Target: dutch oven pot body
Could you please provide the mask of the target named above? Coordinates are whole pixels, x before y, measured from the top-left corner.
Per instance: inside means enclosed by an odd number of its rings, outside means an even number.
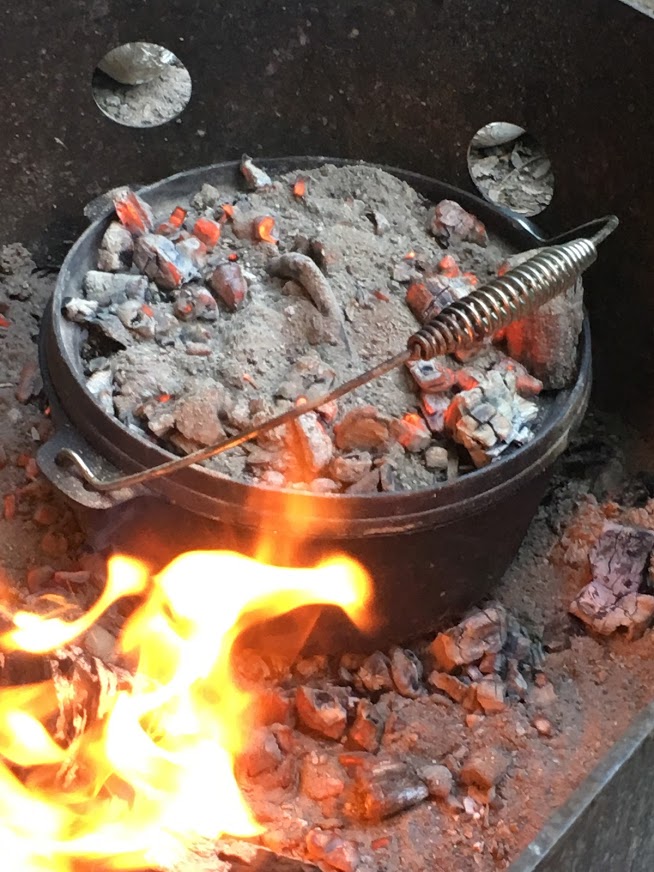
[[[264,536],[267,543],[266,558],[272,562],[303,564],[342,551],[364,564],[374,580],[376,627],[364,640],[335,610],[323,612],[313,630],[310,645],[333,651],[405,639],[434,629],[486,595],[512,561],[543,496],[556,458],[561,454],[586,411],[591,385],[591,357],[588,324],[584,325],[576,384],[554,396],[534,440],[488,466],[433,489],[366,496],[289,494],[229,480],[203,467],[192,467],[136,490],[97,494],[54,460],[61,447],[73,447],[96,469],[109,476],[155,466],[171,458],[169,453],[129,430],[101,409],[85,388],[80,353],[82,333],[78,326],[65,321],[60,314],[63,298],[79,290],[85,272],[93,267],[98,244],[110,219],[108,215],[91,225],[73,246],[64,263],[41,332],[41,367],[57,433],[38,453],[43,472],[72,502],[95,543],[144,557],[157,567],[188,548],[232,548],[256,554]],[[522,250],[544,244],[537,228],[467,193],[426,177],[390,168],[390,172],[408,182],[432,202],[451,197],[479,216],[491,231]],[[203,184],[235,183],[239,164],[230,162],[181,174],[138,191],[156,209],[173,207]],[[320,158],[287,158],[260,162],[273,174],[345,161]],[[276,623],[280,638],[290,635],[290,622]],[[266,629],[267,639],[276,637],[270,625]],[[235,583],[235,579],[216,579],[214,583]]]

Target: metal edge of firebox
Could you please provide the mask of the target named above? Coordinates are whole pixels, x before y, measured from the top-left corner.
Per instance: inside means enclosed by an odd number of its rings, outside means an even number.
[[[654,704],[650,704],[560,809],[553,814],[535,839],[509,868],[509,872],[616,872],[649,872],[654,866],[654,827],[652,823],[652,809],[654,805],[654,717]]]

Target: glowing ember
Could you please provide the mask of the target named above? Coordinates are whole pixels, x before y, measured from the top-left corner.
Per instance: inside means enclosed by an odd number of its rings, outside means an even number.
[[[79,860],[101,864],[104,869],[136,869],[173,864],[193,840],[224,835],[253,836],[262,830],[241,794],[233,773],[233,760],[246,746],[255,698],[237,685],[230,663],[230,653],[239,634],[253,624],[309,604],[338,604],[356,623],[362,623],[369,594],[369,579],[358,565],[343,556],[310,568],[279,568],[229,552],[195,552],[180,556],[153,579],[138,561],[112,558],[105,592],[86,614],[73,620],[22,612],[14,615],[14,626],[0,638],[3,650],[44,653],[67,644],[86,631],[109,606],[121,597],[144,593],[144,602],[128,621],[120,640],[121,653],[136,669],[130,689],[117,690],[100,716],[66,748],[54,740],[47,727],[59,713],[55,682],[0,690],[0,814],[4,868],[26,872],[72,872]],[[15,767],[22,767],[23,778],[16,777]]]
[[[275,222],[273,217],[269,216],[265,216],[254,221],[254,230],[255,238],[261,241],[273,244],[278,244],[278,239],[274,236]]]
[[[305,197],[307,190],[307,184],[305,179],[299,178],[295,182],[293,186],[293,194],[296,198],[300,199]]]

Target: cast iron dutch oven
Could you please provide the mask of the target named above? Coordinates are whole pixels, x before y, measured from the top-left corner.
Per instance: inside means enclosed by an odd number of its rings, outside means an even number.
[[[488,466],[434,488],[408,492],[361,495],[294,495],[292,520],[282,513],[283,493],[229,480],[204,467],[192,467],[136,490],[99,494],[55,461],[61,447],[78,450],[91,467],[112,476],[158,465],[173,457],[105,413],[85,388],[80,352],[82,329],[61,317],[62,299],[79,290],[86,270],[94,268],[97,248],[112,215],[108,214],[86,229],[67,255],[43,323],[40,344],[41,367],[57,433],[39,452],[38,461],[45,474],[74,504],[96,543],[147,557],[157,567],[182,551],[197,547],[232,548],[254,554],[264,530],[273,546],[267,557],[274,562],[309,562],[338,550],[358,558],[374,578],[378,627],[365,645],[406,639],[436,628],[485,596],[511,563],[542,498],[554,464],[586,411],[591,385],[591,354],[588,324],[584,323],[576,384],[552,397],[545,419],[533,440]],[[421,175],[384,167],[434,202],[451,197],[481,218],[490,230],[521,251],[541,245],[545,239],[532,224],[470,194]],[[238,178],[238,162],[227,162],[182,173],[138,191],[156,209],[173,206],[206,183],[234,185]],[[313,634],[321,646],[335,650],[360,645],[361,640],[337,613],[323,613]],[[353,161],[313,157],[277,159],[259,162],[272,174],[312,168],[327,163],[342,165]],[[214,583],[230,583],[238,580],[218,579]]]

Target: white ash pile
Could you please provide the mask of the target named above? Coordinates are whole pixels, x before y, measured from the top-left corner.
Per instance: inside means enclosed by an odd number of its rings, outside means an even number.
[[[508,248],[456,202],[445,200],[433,207],[407,185],[380,170],[363,167],[326,167],[274,181],[247,158],[241,167],[248,191],[204,185],[188,202],[158,216],[133,190],[119,189],[112,193],[116,216],[104,234],[93,268],[64,302],[63,314],[87,332],[84,354],[88,388],[103,409],[134,431],[176,453],[190,453],[291,408],[301,398],[315,399],[340,382],[406,346],[407,337],[447,305],[507,268]],[[216,471],[246,482],[322,493],[362,493],[428,488],[484,465],[532,439],[547,402],[541,390],[559,389],[573,382],[582,315],[580,286],[549,306],[472,352],[411,365],[256,440],[208,462]]]
[[[555,727],[543,713],[557,696],[543,670],[543,647],[500,603],[490,603],[486,608],[473,610],[457,625],[413,649],[400,647],[365,655],[346,654],[337,663],[322,655],[306,658],[289,667],[247,650],[236,656],[235,667],[246,687],[258,696],[257,721],[261,725],[237,763],[237,778],[258,816],[267,823],[262,842],[266,847],[319,863],[321,869],[359,872],[375,869],[374,856],[383,841],[384,820],[429,801],[441,810],[444,822],[454,817],[490,828],[502,808],[501,785],[510,774],[513,760],[510,744],[502,740],[505,720],[523,735],[529,730],[546,741]],[[479,724],[497,719],[497,739],[490,744],[475,741]]]

